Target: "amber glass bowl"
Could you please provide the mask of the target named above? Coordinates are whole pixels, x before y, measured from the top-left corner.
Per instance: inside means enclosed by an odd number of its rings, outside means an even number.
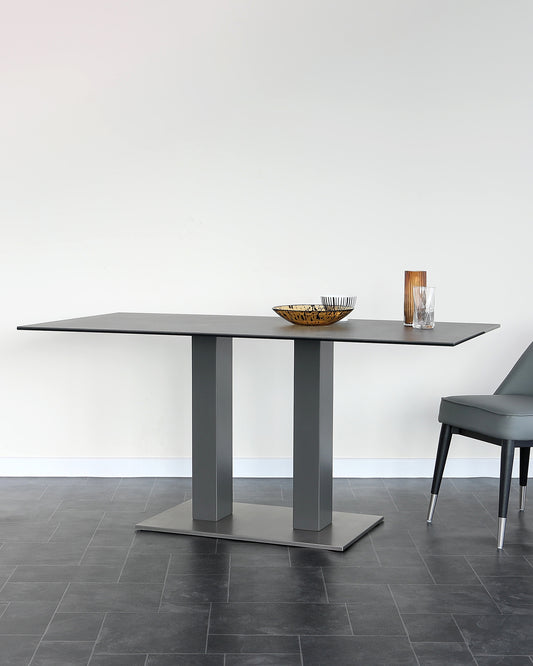
[[[299,304],[295,305],[282,305],[272,308],[277,314],[291,323],[299,325],[312,326],[329,325],[338,322],[349,314],[354,309],[351,307],[339,307],[333,308],[330,306],[307,304]]]

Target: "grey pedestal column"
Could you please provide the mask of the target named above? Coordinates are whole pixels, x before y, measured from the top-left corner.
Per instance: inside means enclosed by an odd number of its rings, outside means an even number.
[[[192,495],[193,519],[200,520],[217,521],[231,514],[233,501],[232,460],[232,338],[208,336],[192,336]]]
[[[293,529],[320,531],[332,522],[332,450],[333,428],[333,343],[313,340],[294,340],[294,413],[293,494]]]

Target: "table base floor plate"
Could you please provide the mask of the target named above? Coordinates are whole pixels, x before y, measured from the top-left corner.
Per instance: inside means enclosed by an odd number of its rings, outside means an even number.
[[[331,524],[320,531],[294,530],[292,526],[293,516],[292,507],[285,507],[239,503],[233,503],[233,514],[218,521],[192,520],[192,501],[188,500],[136,525],[136,530],[160,532],[245,541],[305,547],[328,550],[343,551],[383,521],[383,516],[334,512]]]

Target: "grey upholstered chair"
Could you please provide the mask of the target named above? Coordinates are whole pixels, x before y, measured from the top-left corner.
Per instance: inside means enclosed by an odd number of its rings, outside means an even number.
[[[497,549],[503,548],[515,447],[520,447],[520,467],[519,478],[520,488],[519,511],[525,509],[530,448],[533,444],[533,342],[526,350],[493,395],[473,395],[449,396],[441,399],[439,420],[442,424],[435,465],[427,522],[432,523],[437,499],[452,435],[459,434],[500,446],[501,450],[498,524]]]

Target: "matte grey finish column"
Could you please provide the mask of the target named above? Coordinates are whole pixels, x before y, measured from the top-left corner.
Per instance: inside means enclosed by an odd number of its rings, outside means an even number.
[[[231,514],[233,501],[232,486],[232,338],[196,335],[192,337],[192,507],[193,519],[200,520],[217,521]]]
[[[332,450],[333,428],[333,342],[310,340],[294,340],[294,443],[293,466],[293,523],[294,529],[319,531],[332,522]]]

